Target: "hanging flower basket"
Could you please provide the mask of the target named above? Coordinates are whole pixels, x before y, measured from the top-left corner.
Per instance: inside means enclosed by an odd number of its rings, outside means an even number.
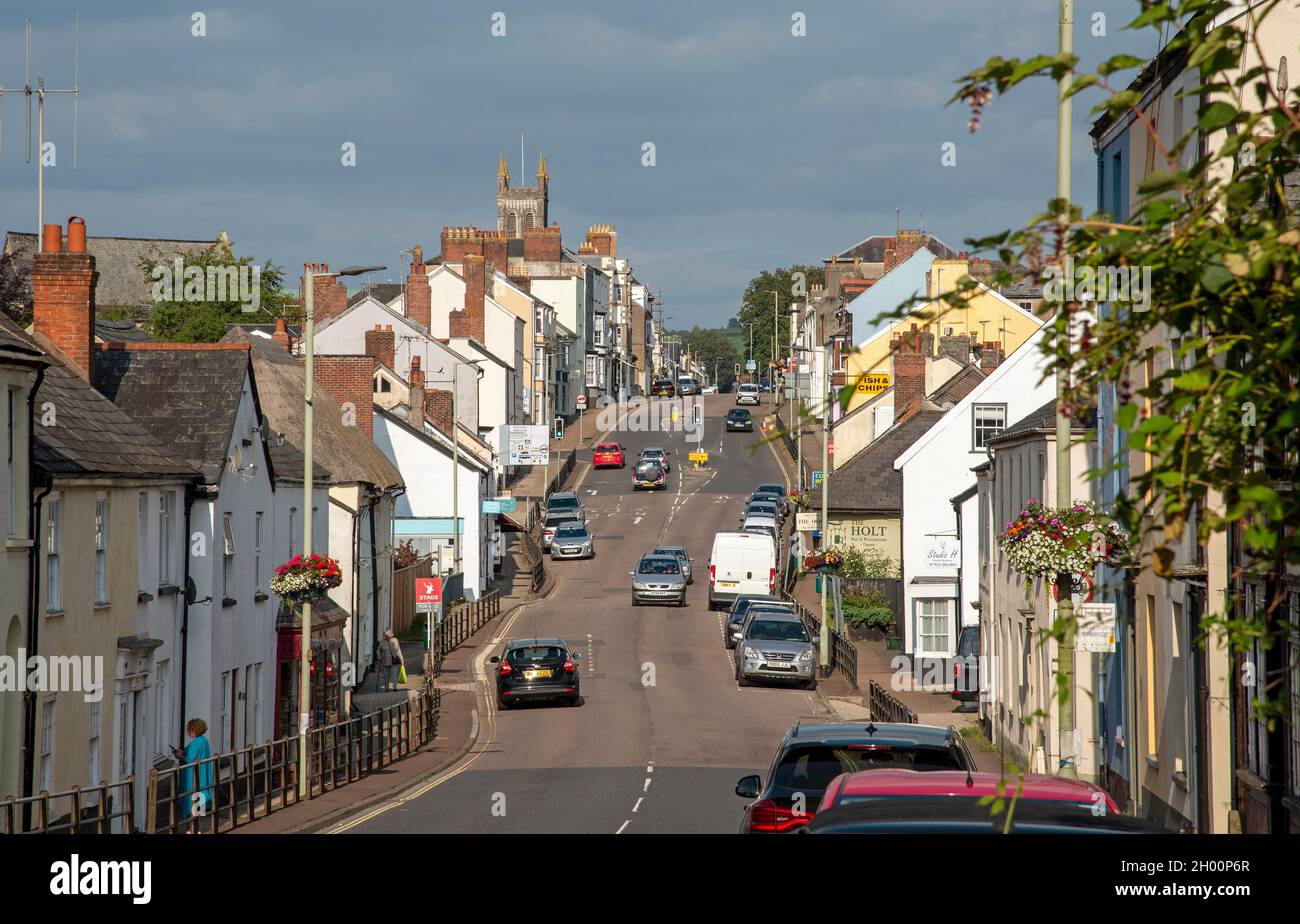
[[[1028,577],[1051,577],[1064,573],[1090,576],[1098,565],[1115,561],[1128,544],[1128,536],[1115,522],[1100,513],[1093,502],[1078,502],[1064,509],[1046,507],[1031,498],[1017,517],[1009,523],[998,537],[998,545],[1015,571]]]
[[[820,553],[813,553],[805,557],[803,564],[805,571],[815,571],[823,574],[834,573],[843,565],[843,556],[832,548]]]
[[[342,577],[338,561],[317,553],[306,558],[298,555],[274,569],[270,587],[286,604],[293,605],[315,602],[325,597],[330,589],[340,585]]]

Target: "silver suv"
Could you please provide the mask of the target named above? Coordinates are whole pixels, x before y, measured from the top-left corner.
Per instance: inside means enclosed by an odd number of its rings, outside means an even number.
[[[747,686],[751,680],[796,682],[808,689],[817,689],[815,657],[812,641],[801,618],[793,614],[780,613],[755,607],[747,614],[735,647],[735,677],[739,686]]]

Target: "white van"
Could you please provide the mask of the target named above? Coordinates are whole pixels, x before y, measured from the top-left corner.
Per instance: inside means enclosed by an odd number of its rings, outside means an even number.
[[[756,532],[724,532],[716,533],[709,561],[709,609],[728,605],[738,596],[744,594],[776,594],[777,556],[775,543],[770,536]]]

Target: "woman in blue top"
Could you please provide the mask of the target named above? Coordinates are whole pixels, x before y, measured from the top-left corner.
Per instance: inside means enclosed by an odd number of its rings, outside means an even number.
[[[181,790],[178,795],[183,821],[189,822],[192,815],[203,819],[211,814],[215,806],[215,791],[213,787],[213,764],[210,759],[212,755],[209,743],[205,736],[208,727],[202,719],[195,718],[187,722],[186,729],[191,738],[184,750],[173,748],[173,752],[183,766],[181,773]],[[198,772],[198,786],[194,785],[196,765]]]

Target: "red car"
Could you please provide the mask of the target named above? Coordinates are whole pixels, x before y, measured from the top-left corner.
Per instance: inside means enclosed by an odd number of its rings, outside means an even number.
[[[620,469],[626,466],[624,447],[617,443],[602,443],[595,447],[593,459],[595,468],[615,467]]]
[[[883,768],[841,774],[833,779],[824,792],[817,814],[836,806],[893,797],[978,797],[998,795],[1000,784],[1009,799],[1016,791],[1016,779],[985,772],[967,774],[963,771],[928,771]],[[1109,815],[1120,814],[1119,808],[1105,791],[1087,782],[1043,775],[1029,775],[1024,778],[1019,799],[1073,803],[1079,810]]]

